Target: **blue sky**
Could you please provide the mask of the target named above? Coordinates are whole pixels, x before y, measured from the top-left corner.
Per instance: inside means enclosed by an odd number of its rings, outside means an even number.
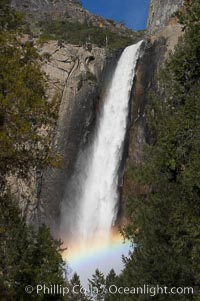
[[[81,0],[83,6],[91,12],[95,14],[103,17],[112,19],[118,21],[124,20],[127,27],[136,30],[145,29],[146,27],[147,18],[150,0]]]

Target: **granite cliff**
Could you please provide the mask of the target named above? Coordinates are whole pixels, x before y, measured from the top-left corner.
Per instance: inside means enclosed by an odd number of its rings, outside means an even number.
[[[87,142],[95,120],[96,111],[99,104],[99,81],[106,62],[109,58],[106,49],[97,47],[94,45],[90,45],[89,49],[84,46],[81,47],[63,43],[61,44],[57,41],[49,41],[38,48],[40,54],[44,56],[45,60],[42,67],[48,78],[48,94],[49,102],[55,95],[60,102],[57,125],[54,135],[53,148],[61,155],[63,163],[61,169],[52,169],[37,171],[30,171],[29,181],[25,182],[14,176],[8,178],[12,191],[20,202],[20,206],[26,216],[28,221],[32,223],[37,227],[40,223],[46,223],[52,226],[58,215],[59,217],[59,203],[61,199],[66,179],[71,174],[79,152]]]
[[[95,15],[91,13],[87,10],[83,8],[80,1],[76,0],[12,0],[11,3],[13,7],[20,11],[24,12],[28,20],[30,20],[31,26],[34,29],[38,27],[38,23],[42,21],[55,20],[72,22],[86,23],[97,27],[109,29],[112,32],[122,35],[131,35],[135,33],[131,30],[127,29],[122,23],[118,23],[110,19],[105,19],[101,17]]]
[[[150,34],[154,34],[159,33],[157,32],[161,30],[166,26],[167,26],[173,17],[173,15],[183,4],[183,0],[151,0],[150,3],[149,14],[147,27]]]
[[[96,112],[98,108],[100,93],[99,84],[101,77],[107,58],[107,54],[105,49],[94,46],[89,50],[84,47],[79,47],[63,43],[61,48],[56,41],[51,41],[43,45],[41,51],[51,55],[51,59],[45,64],[44,69],[49,76],[50,92],[53,96],[57,90],[61,96],[61,100],[57,128],[54,142],[54,146],[63,159],[63,164],[61,169],[49,169],[42,172],[41,194],[39,197],[41,210],[37,212],[35,223],[39,223],[44,222],[49,223],[50,228],[56,228],[56,223],[59,219],[60,202],[62,199],[66,184],[72,173],[79,153],[88,142],[95,120]],[[43,209],[44,214],[41,218],[40,214]]]
[[[164,1],[160,0],[151,0],[150,4],[147,28],[147,36],[146,38],[142,56],[138,62],[136,81],[132,93],[132,101],[131,99],[132,106],[129,136],[129,147],[126,166],[128,167],[133,164],[143,164],[143,147],[148,141],[148,136],[146,128],[145,107],[148,102],[149,94],[150,91],[157,91],[159,84],[157,77],[160,68],[162,67],[170,52],[174,50],[179,38],[183,33],[181,25],[178,23],[174,13],[179,9],[181,9],[183,2],[182,0],[168,0]],[[137,187],[134,182],[131,182],[129,178],[125,176],[123,188],[124,192],[123,197],[125,200],[126,190],[133,191],[140,194],[144,187]]]
[[[63,157],[63,165],[61,169],[50,169],[37,172],[32,172],[29,183],[24,183],[19,179],[10,179],[13,191],[17,194],[29,222],[33,223],[36,227],[42,223],[46,223],[56,233],[60,215],[60,203],[63,197],[64,187],[72,172],[79,154],[90,139],[101,102],[102,87],[108,81],[120,52],[111,52],[105,47],[98,47],[90,42],[80,45],[72,45],[63,41],[53,41],[49,40],[39,46],[39,50],[46,58],[43,68],[49,77],[49,85],[48,94],[50,100],[56,93],[60,99],[59,117],[54,137],[54,146]],[[127,144],[124,156],[124,163],[128,157],[127,165],[133,162],[142,163],[142,147],[146,140],[144,108],[148,100],[148,93],[150,89],[156,89],[157,84],[155,77],[160,67],[164,62],[170,50],[174,48],[182,32],[181,27],[172,15],[182,4],[182,0],[169,0],[165,1],[151,0],[147,32],[143,49],[143,53],[138,63],[136,80],[132,91],[130,121],[126,140]],[[45,1],[37,0],[12,0],[12,5],[19,10],[25,12],[28,20],[33,20],[34,26],[38,26],[38,22],[46,20],[66,20],[70,22],[90,23],[94,26],[107,29],[121,36],[134,35],[134,32],[127,29],[121,24],[95,16],[83,8],[78,1],[72,0]],[[125,176],[124,185],[134,189],[134,183],[127,183]]]

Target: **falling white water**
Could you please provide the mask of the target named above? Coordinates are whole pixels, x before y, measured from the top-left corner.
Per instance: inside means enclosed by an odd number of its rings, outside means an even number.
[[[118,189],[119,181],[118,176],[120,163],[122,158],[124,142],[126,131],[130,94],[134,78],[136,65],[139,54],[139,51],[142,41],[137,44],[127,47],[122,54],[118,62],[107,96],[105,97],[104,104],[97,131],[93,144],[92,150],[86,167],[87,171],[82,183],[82,194],[79,200],[79,214],[77,224],[77,230],[83,242],[93,238],[96,235],[103,235],[105,239],[110,233],[111,228],[115,223],[118,211]]]
[[[64,237],[67,230],[68,232],[67,242],[69,247],[66,256],[69,260],[81,256],[88,255],[89,251],[94,253],[110,242],[112,239],[111,231],[116,221],[119,204],[119,194],[118,190],[119,182],[119,169],[122,158],[128,118],[130,95],[135,74],[136,65],[140,52],[142,41],[134,45],[127,47],[123,52],[118,62],[108,90],[103,103],[102,111],[100,115],[96,132],[92,145],[80,157],[78,167],[68,186],[67,193],[62,203],[62,210],[61,230]],[[119,243],[123,244],[121,238]]]

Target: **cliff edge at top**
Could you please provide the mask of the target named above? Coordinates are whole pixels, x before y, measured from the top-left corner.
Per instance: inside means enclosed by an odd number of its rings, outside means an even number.
[[[132,35],[135,32],[125,27],[122,23],[118,23],[110,19],[105,19],[99,16],[95,15],[91,13],[82,6],[81,1],[77,0],[11,0],[11,5],[16,9],[25,13],[26,17],[32,24],[32,26],[34,22],[37,26],[37,22],[53,21],[57,20],[62,21],[67,21],[72,23],[77,22],[94,26],[107,29],[122,36]]]

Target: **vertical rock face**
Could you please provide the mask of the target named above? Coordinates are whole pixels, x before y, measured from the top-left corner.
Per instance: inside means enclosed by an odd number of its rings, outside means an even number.
[[[36,227],[44,223],[49,227],[54,235],[58,235],[61,211],[61,204],[64,197],[70,198],[71,193],[74,188],[70,187],[70,181],[76,167],[81,154],[90,142],[95,128],[96,118],[99,113],[102,103],[103,97],[106,92],[103,88],[108,84],[115,68],[118,57],[121,52],[119,51],[111,56],[108,56],[106,49],[97,47],[92,44],[92,49],[88,50],[83,47],[78,47],[73,45],[65,44],[60,48],[55,40],[45,44],[42,48],[41,52],[51,54],[51,59],[44,65],[44,70],[49,76],[49,96],[54,95],[58,87],[62,93],[61,101],[56,132],[54,142],[55,148],[62,157],[62,161],[61,168],[56,169],[52,168],[42,171],[42,183],[41,192],[38,198],[39,202],[39,209],[34,216],[33,223]],[[75,205],[71,203],[72,208]]]
[[[159,84],[158,80],[156,79],[159,71],[164,65],[165,61],[168,56],[170,51],[174,52],[174,48],[177,43],[180,36],[183,35],[182,27],[178,22],[177,18],[173,17],[173,13],[177,11],[183,4],[183,0],[151,0],[149,12],[148,27],[149,38],[144,45],[143,54],[138,62],[136,78],[132,93],[131,125],[129,135],[129,146],[128,153],[127,168],[134,164],[139,165],[144,163],[144,146],[148,141],[148,137],[145,112],[145,107],[149,100],[149,93],[153,91],[157,91]],[[123,187],[122,210],[124,205],[126,197],[126,191],[140,194],[144,192],[144,187],[142,187],[125,175]]]
[[[55,94],[56,91],[60,90],[61,98],[61,102],[59,112],[58,124],[54,141],[56,150],[61,154],[63,160],[61,169],[49,169],[43,172],[43,178],[40,199],[40,210],[34,222],[36,226],[43,222],[47,224],[55,234],[59,219],[60,211],[60,203],[62,200],[65,186],[73,171],[76,160],[79,153],[87,143],[95,121],[95,112],[97,108],[99,98],[98,87],[101,74],[103,68],[106,60],[106,49],[93,46],[90,50],[80,47],[63,43],[61,48],[56,41],[51,41],[43,45],[42,52],[49,54],[51,58],[44,67],[44,71],[49,75],[50,97]],[[43,212],[41,220],[41,212]]]
[[[160,30],[165,27],[175,11],[179,10],[177,9],[183,5],[183,0],[151,0],[150,2],[150,6],[148,22],[148,30],[150,34],[155,34]]]
[[[117,56],[113,58],[113,62],[108,65],[107,51],[103,48],[99,48],[93,45],[89,47],[72,45],[56,41],[50,41],[41,47],[40,52],[47,57],[43,69],[49,78],[49,89],[48,94],[50,101],[56,93],[61,99],[57,129],[55,134],[54,145],[63,158],[63,164],[61,169],[49,169],[30,176],[31,182],[27,183],[16,182],[16,179],[9,179],[15,194],[21,200],[23,211],[28,213],[28,221],[33,223],[36,227],[45,222],[55,233],[60,216],[60,204],[64,194],[66,184],[73,172],[79,153],[87,144],[91,135],[100,103],[100,93],[106,93],[101,88],[103,82],[109,82],[112,71],[112,64],[116,64]],[[150,89],[155,87],[155,75],[158,69],[163,63],[168,51],[173,49],[181,33],[181,26],[175,22],[169,22],[172,15],[182,4],[184,0],[151,0],[148,24],[148,30],[151,35],[151,39],[146,44],[143,57],[138,61],[137,78],[132,92],[132,109],[130,115],[130,135],[129,149],[129,163],[134,162],[139,164],[143,161],[142,146],[146,141],[144,108],[148,98],[148,93]],[[124,28],[118,28],[118,24],[105,20],[86,11],[74,0],[11,0],[13,6],[22,11],[32,20],[40,21],[50,17],[53,20],[66,20],[83,22],[90,21],[94,26],[98,26],[99,22],[114,32],[125,33]],[[102,72],[106,64],[105,72],[102,80]]]
[[[105,48],[101,48],[91,45],[79,47],[79,46],[67,44],[56,41],[50,41],[37,48],[45,60],[42,66],[43,71],[48,75],[48,85],[47,96],[50,102],[56,96],[60,102],[57,126],[54,132],[53,147],[62,158],[61,167],[57,169],[53,168],[39,171],[32,170],[27,181],[20,179],[15,175],[10,176],[7,180],[13,194],[19,202],[22,211],[28,222],[32,224],[37,228],[43,223],[47,224],[51,228],[54,233],[59,218],[60,210],[60,202],[62,199],[66,183],[73,171],[76,160],[79,153],[88,142],[95,120],[96,112],[99,105],[99,86],[103,69],[107,59],[107,52]]]
[[[130,132],[129,161],[138,164],[140,164],[143,159],[142,149],[146,139],[145,126],[145,116],[144,112],[145,106],[148,101],[148,95],[149,91],[157,89],[157,85],[156,76],[159,70],[164,64],[165,60],[168,56],[169,52],[174,50],[174,48],[178,41],[179,37],[183,34],[181,25],[178,23],[177,19],[173,17],[173,13],[177,11],[183,4],[183,0],[151,0],[150,3],[148,23],[148,32],[150,36],[149,40],[146,41],[143,54],[138,63],[137,72],[137,79],[133,88],[132,103],[132,128]]]

